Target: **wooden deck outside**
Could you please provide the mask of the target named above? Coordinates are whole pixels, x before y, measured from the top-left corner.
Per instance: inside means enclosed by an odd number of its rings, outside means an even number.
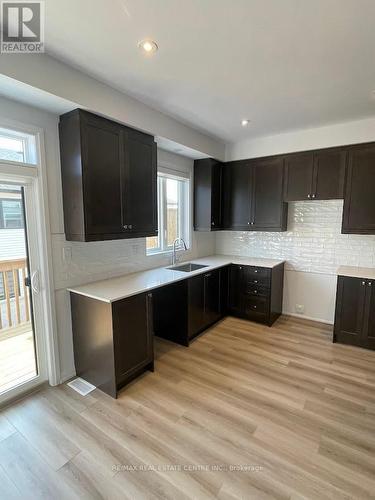
[[[30,321],[20,326],[0,331],[0,394],[22,383],[27,381],[36,376],[36,367],[34,347],[34,340]]]
[[[27,274],[27,259],[15,259],[0,262],[0,386],[0,394],[36,376],[36,368],[33,333],[30,318],[30,304],[28,292],[25,282]]]

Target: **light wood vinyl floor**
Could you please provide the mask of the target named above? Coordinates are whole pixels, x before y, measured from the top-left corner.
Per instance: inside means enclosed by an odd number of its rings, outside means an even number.
[[[375,498],[375,352],[331,343],[331,328],[283,317],[271,328],[228,317],[198,339],[188,349],[156,339],[156,371],[143,376],[123,391],[117,401],[97,391],[84,398],[65,386],[45,389],[0,412],[0,498],[97,499],[141,499],[145,498],[192,499],[255,499],[278,498],[350,499]]]

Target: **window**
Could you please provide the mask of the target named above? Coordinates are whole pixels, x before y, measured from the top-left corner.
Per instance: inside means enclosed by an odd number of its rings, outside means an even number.
[[[15,162],[20,163],[33,164],[33,165],[37,163],[36,152],[36,147],[35,136],[21,132],[0,128],[0,161]]]
[[[189,228],[190,221],[189,188],[190,184],[189,179],[160,171],[158,174],[157,188],[158,196],[158,224],[159,232],[158,236],[147,238],[146,244],[147,254],[148,255],[172,250],[174,240],[179,237],[183,238],[189,248],[190,231]]]
[[[22,201],[20,191],[16,187],[12,188],[8,186],[0,185],[0,229],[18,229],[24,227],[23,218],[23,212]]]

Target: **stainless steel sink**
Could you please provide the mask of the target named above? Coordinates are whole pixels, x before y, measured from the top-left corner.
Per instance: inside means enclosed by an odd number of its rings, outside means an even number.
[[[178,271],[186,272],[190,272],[207,267],[209,267],[207,265],[203,265],[192,263],[185,263],[179,265],[167,268],[168,269]]]

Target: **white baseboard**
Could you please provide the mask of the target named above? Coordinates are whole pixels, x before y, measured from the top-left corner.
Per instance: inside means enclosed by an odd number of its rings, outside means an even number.
[[[62,374],[60,381],[60,384],[62,384],[75,377],[76,377],[76,372],[74,371],[70,372],[72,373],[66,374]]]
[[[304,319],[321,323],[329,325],[333,325],[335,323],[333,322],[325,320],[327,319],[322,319],[314,317],[308,316],[301,314],[294,313],[286,311],[283,311],[282,314],[284,314],[288,316],[296,317],[297,318]]]

